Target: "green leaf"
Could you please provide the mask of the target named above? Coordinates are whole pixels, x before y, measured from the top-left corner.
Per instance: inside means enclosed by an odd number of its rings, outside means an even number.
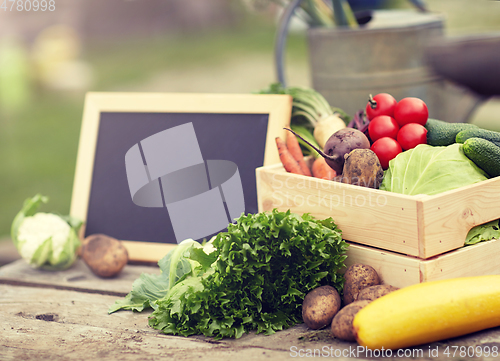
[[[311,130],[310,132],[305,126],[292,125],[291,128],[294,131],[303,138],[305,139],[318,148],[320,148]],[[315,149],[301,139],[301,138],[297,137],[297,141],[298,140],[300,145],[304,147],[309,152],[306,154],[311,154],[316,159],[319,155]]]
[[[439,146],[439,147],[422,144],[414,148],[399,154],[394,159],[389,162],[389,167],[384,176],[380,189],[403,194],[413,195],[422,194],[433,195],[454,189],[485,180],[489,177],[483,171],[464,155],[461,144],[456,143],[448,146]]]
[[[156,307],[155,301],[165,297],[177,285],[186,279],[195,275],[193,272],[197,269],[197,274],[201,274],[210,269],[210,265],[207,268],[205,262],[212,260],[211,265],[216,259],[215,252],[210,255],[206,255],[201,244],[191,239],[188,239],[183,241],[172,250],[158,262],[161,273],[159,275],[149,274],[143,274],[133,283],[131,292],[123,299],[117,301],[108,310],[109,314],[121,310],[129,310],[141,312],[146,309]],[[192,255],[196,255],[193,259],[189,259]],[[205,264],[200,265],[201,261]]]
[[[48,262],[50,257],[52,253],[52,239],[48,238],[40,245],[34,253],[32,258],[29,262],[29,264],[35,267],[40,267],[47,262]]]
[[[69,215],[61,215],[60,217],[66,221],[74,230],[77,233],[77,235],[79,230],[83,224],[83,221],[75,217],[73,217]]]
[[[213,263],[217,260],[217,252],[215,251],[207,255],[203,249],[204,248],[196,248],[194,247],[189,250],[189,258],[194,261],[198,262],[201,265],[197,269],[197,274],[202,274],[211,268]]]
[[[164,274],[159,275],[142,273],[139,278],[135,280],[132,286],[132,290],[123,300],[118,300],[108,309],[108,313],[112,313],[122,309],[140,312],[146,309],[154,307],[153,302],[165,296],[168,291],[168,284],[169,286],[168,277]]]
[[[484,241],[495,239],[500,239],[500,228],[499,219],[480,225],[473,227],[468,233],[466,237],[465,245],[472,245]]]
[[[202,248],[201,244],[191,239],[188,239],[183,241],[157,263],[158,264],[162,272],[168,274],[169,284],[169,289],[173,287],[176,283],[190,275],[192,275],[192,270],[197,264],[187,258],[191,248],[196,247]]]
[[[49,270],[63,270],[69,268],[75,261],[77,257],[77,251],[81,243],[79,239],[75,229],[71,228],[68,238],[64,245],[63,251],[62,251],[57,258],[51,251],[50,258],[47,262],[40,265],[41,268]]]

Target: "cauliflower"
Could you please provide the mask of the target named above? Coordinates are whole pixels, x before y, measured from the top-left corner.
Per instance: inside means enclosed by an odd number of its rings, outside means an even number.
[[[35,197],[26,200],[23,207],[14,220],[12,227],[12,239],[21,256],[32,266],[36,268],[61,269],[65,269],[72,265],[76,258],[76,251],[80,244],[77,234],[81,222],[69,217],[67,220],[60,216],[50,213],[34,213],[40,204],[47,202],[47,198],[37,194]]]
[[[69,235],[71,228],[68,223],[63,220],[57,215],[48,213],[37,213],[33,216],[24,218],[18,230],[18,240],[24,243],[20,251],[23,258],[31,260],[35,252],[47,239],[52,238],[52,250],[54,258],[58,258],[63,250],[66,241]]]

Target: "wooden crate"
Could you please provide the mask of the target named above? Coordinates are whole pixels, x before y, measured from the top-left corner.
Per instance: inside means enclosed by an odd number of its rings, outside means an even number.
[[[415,257],[402,255],[397,253],[351,243],[347,253],[346,266],[356,263],[371,265],[381,277],[383,283],[392,285],[396,287],[403,287],[422,282],[459,277],[500,274],[500,263],[497,258],[500,254],[500,240],[496,239],[461,248],[429,259],[422,259]]]
[[[475,184],[432,196],[424,195],[411,196],[324,180],[287,173],[280,164],[257,168],[256,173],[259,211],[266,211],[275,208],[300,213],[310,213],[314,216],[321,219],[332,217],[342,231],[344,239],[360,244],[415,257],[423,260],[463,247],[467,232],[473,227],[500,218],[500,177],[490,179]]]

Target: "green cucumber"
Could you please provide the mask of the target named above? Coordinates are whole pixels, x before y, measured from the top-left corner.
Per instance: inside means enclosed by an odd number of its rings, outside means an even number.
[[[456,137],[458,133],[464,130],[469,129],[474,129],[478,128],[477,126],[472,124],[466,123],[450,123],[435,119],[429,118],[424,126],[427,130],[427,144],[434,146],[445,146],[450,145],[456,142]]]
[[[467,140],[471,138],[480,138],[485,139],[499,146],[500,146],[500,132],[493,131],[480,128],[476,126],[476,128],[467,129],[460,132],[456,135],[456,143],[463,143]]]
[[[464,154],[491,177],[495,177],[500,176],[500,147],[488,140],[481,138],[468,138],[463,145],[463,150]]]

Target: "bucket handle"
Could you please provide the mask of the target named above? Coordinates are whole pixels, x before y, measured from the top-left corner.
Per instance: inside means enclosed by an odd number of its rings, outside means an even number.
[[[281,17],[279,21],[277,35],[275,43],[275,60],[276,72],[278,81],[283,87],[287,87],[286,83],[284,71],[284,52],[286,44],[286,39],[288,34],[288,30],[290,22],[295,13],[296,8],[301,4],[302,0],[292,0],[285,8]]]
[[[284,53],[286,45],[286,40],[288,33],[289,25],[291,20],[295,13],[295,11],[300,4],[301,4],[302,0],[292,0],[284,9],[283,13],[279,21],[277,34],[275,42],[275,66],[277,78],[278,82],[284,87],[287,87],[286,82],[284,68]],[[423,0],[410,0],[419,10],[423,11],[427,11]]]

